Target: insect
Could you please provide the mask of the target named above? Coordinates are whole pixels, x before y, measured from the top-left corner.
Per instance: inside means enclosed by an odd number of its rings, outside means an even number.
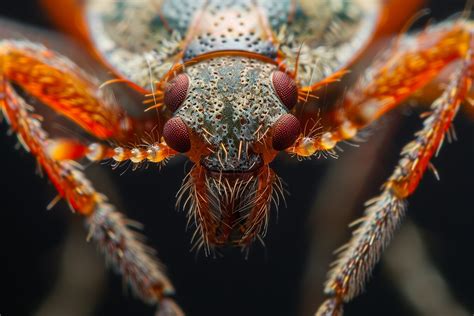
[[[90,238],[98,244],[141,299],[156,306],[162,315],[179,315],[183,313],[172,299],[174,289],[157,262],[107,198],[95,190],[74,161],[87,160],[94,162],[111,160],[116,166],[128,161],[136,168],[146,163],[159,164],[179,154],[185,154],[193,164],[177,198],[195,226],[194,247],[210,255],[224,245],[245,249],[264,236],[273,203],[283,198],[284,192],[280,179],[269,165],[280,151],[300,158],[336,154],[337,143],[355,138],[358,132],[401,103],[436,77],[447,65],[458,62],[449,84],[433,104],[414,140],[404,149],[399,163],[377,198],[371,201],[351,241],[343,248],[326,284],[327,301],[318,310],[317,315],[342,315],[343,304],[359,294],[367,277],[404,213],[406,198],[414,192],[433,155],[438,151],[462,102],[469,101],[472,71],[472,23],[464,19],[434,25],[419,33],[403,34],[387,48],[338,101],[340,106],[325,112],[318,110],[317,91],[343,79],[347,71],[380,30],[391,7],[379,1],[171,1],[87,1],[77,8],[86,33],[101,59],[119,78],[101,83],[66,58],[39,44],[17,39],[3,39],[0,44],[2,112],[25,148],[35,156],[59,192],[75,212],[85,216],[90,230]],[[74,138],[52,139],[43,127],[48,122],[38,117],[26,94],[66,117],[89,133],[96,140],[88,142]],[[127,84],[143,95],[144,110],[158,115],[135,118],[128,113],[106,91],[111,84]]]

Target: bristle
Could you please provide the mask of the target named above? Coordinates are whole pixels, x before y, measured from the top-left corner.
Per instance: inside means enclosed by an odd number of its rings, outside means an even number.
[[[177,195],[177,206],[187,210],[188,224],[193,224],[196,230],[192,236],[193,250],[203,249],[206,255],[216,255],[216,246],[221,246],[225,244],[231,244],[246,249],[252,242],[265,236],[267,230],[272,202],[277,206],[284,200],[284,189],[281,180],[271,171],[267,169],[258,175],[248,175],[243,178],[228,178],[225,174],[209,175],[198,166],[194,166],[192,170],[186,177],[180,190]],[[231,232],[238,232],[240,237],[235,236]]]
[[[159,304],[159,298],[163,295],[171,295],[174,291],[173,287],[162,271],[162,264],[157,260],[152,251],[142,243],[143,237],[136,232],[130,229],[130,222],[120,213],[115,210],[112,205],[104,203],[99,203],[95,211],[91,216],[87,218],[87,225],[89,228],[89,239],[97,243],[100,249],[105,255],[107,260],[114,268],[117,272],[121,273],[135,294],[146,302],[153,304]],[[138,225],[133,224],[134,228]]]
[[[337,293],[343,296],[344,300],[349,300],[358,295],[362,290],[371,269],[379,259],[383,250],[389,242],[404,215],[406,206],[405,201],[398,198],[390,190],[386,190],[380,196],[368,202],[363,221],[357,221],[361,226],[353,232],[353,237],[349,244],[343,246],[336,252],[340,254],[337,262],[333,267],[326,285],[325,290],[326,294],[330,294]]]

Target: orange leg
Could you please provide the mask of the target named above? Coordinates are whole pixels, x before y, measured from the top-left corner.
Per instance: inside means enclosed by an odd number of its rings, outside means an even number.
[[[72,139],[64,139],[50,139],[45,147],[46,153],[53,159],[58,161],[71,160],[78,160],[85,157],[91,161],[96,162],[106,160],[111,160],[118,164],[128,161],[134,164],[134,169],[139,167],[143,163],[152,163],[156,164],[161,163],[174,156],[177,152],[172,149],[164,142],[159,142],[147,143],[139,146],[127,147],[118,146],[114,147],[95,142],[87,145]]]
[[[103,101],[100,94],[92,82],[70,62],[34,44],[23,42],[0,42],[0,109],[24,148],[35,157],[57,189],[59,196],[65,199],[73,210],[85,216],[90,232],[89,238],[95,241],[109,260],[122,274],[139,297],[147,302],[159,305],[160,311],[164,311],[171,315],[183,315],[180,310],[169,296],[173,294],[173,287],[161,269],[158,261],[142,242],[142,238],[132,229],[133,223],[114,209],[105,196],[96,191],[77,164],[68,159],[80,158],[86,154],[92,158],[98,158],[98,144],[85,147],[76,142],[52,140],[42,126],[43,119],[34,113],[34,108],[16,91],[14,84],[25,92],[78,124],[91,134],[99,138],[121,137],[123,130],[120,122],[127,117]],[[163,146],[154,156],[145,156],[149,159],[174,154]],[[132,151],[123,149],[122,156],[117,156],[117,160],[134,157]],[[103,150],[105,156],[110,155],[111,150]]]
[[[461,105],[468,95],[471,88],[474,68],[474,32],[470,31],[468,24],[460,23],[430,39],[425,37],[428,32],[422,34],[412,43],[417,48],[401,55],[409,59],[397,58],[388,58],[385,67],[377,68],[376,75],[366,77],[367,88],[359,86],[356,91],[365,93],[361,96],[349,95],[344,108],[340,110],[346,122],[352,122],[357,126],[363,126],[395,106],[402,100],[419,88],[435,75],[447,61],[452,61],[461,54],[463,58],[457,58],[461,63],[459,70],[453,74],[451,82],[442,95],[432,104],[430,113],[426,113],[423,127],[416,135],[415,140],[406,145],[401,154],[401,158],[394,172],[384,185],[381,194],[368,202],[364,217],[353,224],[359,225],[349,243],[340,249],[338,259],[334,264],[326,283],[325,290],[328,298],[315,315],[322,316],[330,316],[343,315],[343,302],[348,302],[361,292],[371,270],[380,257],[384,247],[388,244],[405,211],[407,197],[413,194],[430,163],[431,158],[439,151],[443,143],[445,135]],[[414,73],[410,69],[424,69],[423,74]],[[428,58],[435,55],[442,57],[441,60]],[[333,133],[339,137],[343,134]],[[443,42],[443,46],[435,46]]]
[[[39,101],[55,111],[71,120],[93,136],[100,139],[108,139],[112,138],[116,141],[125,141],[133,134],[140,133],[143,129],[141,124],[126,114],[122,108],[114,102],[114,98],[99,87],[99,81],[85,73],[71,61],[40,45],[25,41],[0,41],[0,78],[18,86]]]
[[[432,27],[418,34],[402,37],[394,41],[391,48],[386,51],[361,77],[355,86],[348,91],[344,98],[342,106],[328,115],[329,124],[324,131],[316,136],[303,134],[289,151],[300,156],[311,156],[319,151],[332,150],[339,142],[353,138],[359,131],[372,123],[386,113],[399,105],[430,82],[448,65],[455,61],[462,59],[467,54],[472,26],[469,22],[461,20],[455,23]]]

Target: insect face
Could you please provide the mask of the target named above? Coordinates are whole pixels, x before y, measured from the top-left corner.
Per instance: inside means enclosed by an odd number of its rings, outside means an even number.
[[[169,123],[174,128],[165,128],[165,139],[170,140],[172,146],[177,143],[176,134],[181,134],[185,137],[195,138],[195,149],[201,149],[203,143],[210,151],[196,156],[194,152],[189,157],[199,156],[199,163],[209,171],[229,173],[243,173],[256,170],[269,161],[262,157],[263,151],[269,152],[284,150],[294,142],[299,129],[298,120],[287,112],[297,103],[297,88],[290,76],[278,70],[275,65],[249,58],[225,56],[202,61],[190,67],[170,81],[165,92],[165,103],[170,110],[174,112],[174,117]],[[269,139],[274,136],[278,138],[274,140],[275,148],[266,145]],[[181,132],[183,124],[187,126],[191,135]],[[183,148],[193,151],[190,147],[179,145],[177,151],[183,152]]]
[[[172,79],[165,91],[165,103],[174,113],[174,117],[168,121],[164,128],[164,137],[166,142],[177,151],[185,153],[196,164],[184,187],[199,192],[204,198],[202,202],[194,201],[194,205],[204,202],[218,220],[212,228],[208,227],[203,232],[207,238],[217,244],[225,243],[231,239],[241,245],[246,231],[257,220],[250,215],[255,207],[268,210],[273,192],[272,187],[279,181],[268,166],[278,152],[292,146],[299,134],[299,121],[288,111],[297,103],[297,88],[290,76],[278,70],[276,65],[259,60],[240,56],[223,56],[204,60],[186,68],[184,72]],[[257,236],[255,231],[245,238],[247,243]]]

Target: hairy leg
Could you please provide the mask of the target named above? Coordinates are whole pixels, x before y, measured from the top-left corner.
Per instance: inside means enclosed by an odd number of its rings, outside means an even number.
[[[354,232],[351,241],[339,250],[339,258],[334,264],[325,286],[325,293],[329,297],[319,309],[316,315],[321,316],[330,316],[343,315],[343,303],[349,301],[361,292],[369,274],[375,264],[379,259],[384,247],[389,243],[390,239],[404,214],[406,206],[406,198],[415,191],[425,171],[430,165],[430,160],[439,150],[443,143],[445,135],[461,105],[468,95],[472,82],[474,55],[472,50],[474,46],[474,37],[467,31],[465,42],[457,43],[457,45],[471,47],[465,51],[459,71],[455,72],[449,85],[444,92],[433,104],[430,112],[426,114],[423,128],[416,135],[415,140],[406,145],[402,152],[400,160],[394,172],[384,185],[381,194],[368,202],[364,217],[352,225],[360,225]],[[402,82],[404,78],[399,78]]]
[[[109,105],[93,81],[68,60],[49,51],[40,46],[26,42],[0,42],[0,109],[24,148],[34,156],[55,186],[60,196],[68,202],[72,210],[85,216],[90,232],[89,238],[97,243],[107,258],[123,276],[137,295],[146,302],[159,305],[158,315],[183,315],[180,310],[170,297],[174,291],[170,282],[164,274],[159,262],[147,246],[143,244],[142,239],[132,228],[138,225],[127,219],[114,208],[101,193],[97,192],[85,176],[78,164],[67,159],[72,156],[81,157],[75,152],[79,145],[69,146],[70,142],[59,142],[50,138],[42,125],[43,118],[34,113],[34,107],[17,91],[18,87],[55,111],[68,117],[98,139],[120,139],[125,133],[122,123],[129,118],[118,109]],[[130,150],[124,150],[124,155],[131,154]],[[59,154],[65,151],[69,154]]]

